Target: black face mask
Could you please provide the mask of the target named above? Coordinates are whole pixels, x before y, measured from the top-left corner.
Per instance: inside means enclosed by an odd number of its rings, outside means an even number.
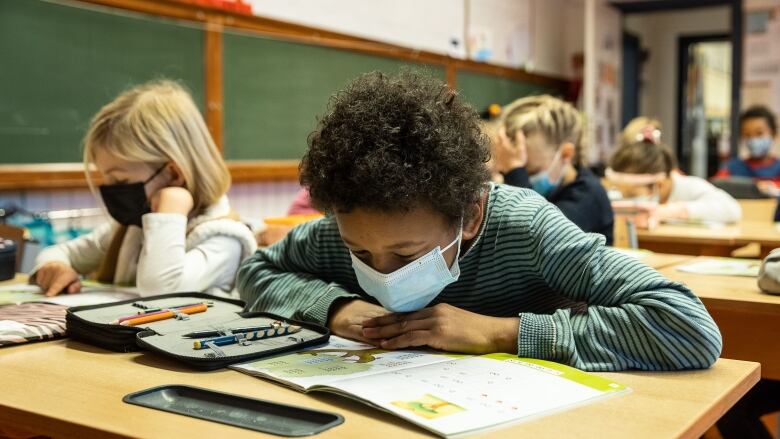
[[[152,212],[146,195],[145,185],[152,180],[167,166],[163,165],[146,180],[142,182],[132,183],[123,183],[108,185],[100,185],[99,189],[104,203],[111,217],[124,226],[134,225],[141,227],[141,219],[144,214]]]

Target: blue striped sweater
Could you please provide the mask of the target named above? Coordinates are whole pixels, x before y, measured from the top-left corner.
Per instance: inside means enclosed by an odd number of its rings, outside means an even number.
[[[469,249],[460,257],[461,278],[445,288],[433,303],[445,303],[480,314],[500,317],[519,316],[518,355],[560,362],[590,371],[639,370],[671,370],[709,367],[720,354],[722,342],[719,330],[700,301],[684,286],[669,280],[641,262],[605,246],[602,235],[586,234],[564,217],[557,208],[530,190],[499,185],[491,186],[480,231]],[[284,240],[269,248],[259,250],[241,265],[238,275],[238,290],[250,308],[325,324],[332,304],[340,298],[352,297],[373,301],[359,286],[352,268],[349,252],[341,240],[335,219],[326,218],[296,227]]]

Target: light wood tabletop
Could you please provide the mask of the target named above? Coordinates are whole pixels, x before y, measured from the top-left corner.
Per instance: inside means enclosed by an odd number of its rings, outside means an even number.
[[[742,219],[746,221],[772,221],[777,205],[777,200],[773,198],[768,198],[766,199],[741,199],[737,200],[741,207],[742,211]]]
[[[684,283],[700,298],[720,328],[724,341],[723,356],[758,362],[762,363],[762,374],[763,378],[780,379],[780,296],[762,293],[757,285],[757,279],[753,277],[708,275],[696,274],[679,271],[676,266],[668,266],[658,271],[670,279]],[[703,257],[692,261],[707,259]]]
[[[675,265],[694,259],[696,257],[689,255],[669,254],[644,251],[639,250],[632,253],[635,257],[647,265],[657,270],[668,266]]]
[[[729,256],[733,250],[754,243],[759,244],[761,248],[761,256],[765,255],[774,248],[780,247],[780,229],[772,221],[751,221],[747,220],[736,224],[712,228],[702,226],[672,225],[663,224],[651,230],[637,230],[637,236],[640,247],[654,251],[665,253],[714,256]]]
[[[0,393],[0,425],[57,437],[88,438],[132,437],[149,438],[177,437],[200,438],[227,437],[236,438],[264,436],[250,431],[122,403],[125,394],[164,384],[186,384],[342,414],[346,420],[344,424],[322,434],[322,438],[362,438],[381,432],[381,437],[432,437],[429,433],[397,418],[342,397],[326,394],[303,394],[279,385],[233,371],[194,372],[168,360],[144,353],[113,353],[68,340],[11,346],[0,350],[0,374],[3,378],[3,389]],[[528,437],[611,438],[697,438],[758,381],[761,367],[757,363],[721,359],[709,370],[650,373],[644,372],[598,373],[632,388],[633,392],[488,433],[484,437],[502,437],[523,435]]]

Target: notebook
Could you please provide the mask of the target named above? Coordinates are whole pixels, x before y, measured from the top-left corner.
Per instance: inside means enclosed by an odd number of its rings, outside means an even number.
[[[498,428],[601,399],[630,392],[629,388],[604,378],[553,362],[522,358],[508,354],[492,354],[479,356],[457,355],[422,350],[387,351],[332,335],[330,343],[322,347],[232,366],[235,370],[277,382],[302,392],[323,391],[340,394],[393,414],[443,437],[457,436]]]
[[[83,281],[81,292],[74,294],[62,294],[48,298],[38,286],[26,284],[13,284],[0,286],[0,305],[18,304],[32,302],[43,302],[61,305],[68,307],[109,303],[139,297],[136,289],[131,287],[120,287],[89,281]]]
[[[756,277],[760,274],[761,261],[757,260],[724,258],[708,258],[699,260],[676,267],[678,271],[697,274],[708,275],[733,276]]]

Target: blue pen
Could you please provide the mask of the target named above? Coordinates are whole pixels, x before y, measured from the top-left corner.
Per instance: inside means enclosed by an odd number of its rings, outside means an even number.
[[[257,340],[290,334],[298,332],[301,330],[301,326],[284,326],[280,327],[274,327],[258,331],[251,332],[243,334],[236,334],[201,340],[194,341],[193,345],[193,349],[199,350],[200,349],[207,349],[209,344],[217,346],[223,346],[238,343],[244,341]]]

